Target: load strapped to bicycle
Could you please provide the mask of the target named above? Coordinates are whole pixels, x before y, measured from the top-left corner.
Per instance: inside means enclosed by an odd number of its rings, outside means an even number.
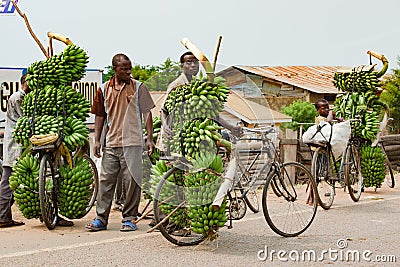
[[[382,131],[380,123],[385,113],[389,114],[389,107],[380,98],[381,88],[379,88],[381,84],[380,78],[385,74],[388,68],[388,62],[385,56],[373,51],[366,51],[370,59],[370,65],[366,66],[361,66],[354,68],[350,71],[342,71],[335,73],[334,80],[335,87],[345,92],[335,102],[334,109],[337,115],[345,119],[353,119],[351,122],[352,130],[352,137],[361,141],[359,151],[361,158],[361,171],[363,179],[363,186],[380,188],[385,178],[385,156],[380,147],[373,145],[378,133]],[[372,57],[382,61],[382,70],[375,70],[376,64],[372,64]]]
[[[171,128],[173,132],[172,137],[163,140],[166,155],[160,158],[152,168],[150,181],[153,192],[153,209],[156,225],[149,232],[157,228],[167,240],[177,245],[185,246],[198,244],[205,240],[213,240],[217,238],[219,229],[229,220],[231,225],[232,219],[239,219],[238,215],[232,214],[239,209],[246,193],[241,192],[242,197],[233,198],[231,193],[239,175],[237,175],[238,158],[233,144],[223,138],[220,132],[221,128],[215,121],[223,107],[228,95],[229,90],[219,77],[214,77],[214,69],[205,56],[187,39],[182,39],[182,43],[188,48],[203,65],[209,78],[192,79],[191,83],[174,88],[168,95],[165,101],[164,108],[169,114]],[[270,175],[280,193],[281,200],[285,198],[285,203],[291,203],[293,208],[297,196],[293,185],[298,181],[285,181],[274,174],[280,174],[281,163],[270,173],[266,171],[264,180]],[[303,225],[294,232],[287,233],[275,231],[286,236],[294,236],[300,234],[311,224],[317,208],[316,203],[307,206],[305,199],[302,203],[310,212],[303,212],[301,216],[297,214],[299,210],[295,208],[297,218],[301,217]],[[298,168],[297,164],[289,173],[303,174],[307,177],[304,188],[314,185],[311,174],[305,168]],[[288,172],[282,171],[283,176]],[[303,218],[304,213],[307,218]]]
[[[320,205],[325,209],[329,209],[332,205],[335,193],[335,182],[339,181],[341,185],[347,187],[353,201],[358,201],[364,188],[372,186],[380,187],[385,177],[385,164],[387,158],[381,148],[372,146],[374,141],[381,130],[379,126],[379,117],[383,117],[384,113],[389,111],[387,105],[379,100],[378,87],[380,83],[379,78],[385,73],[388,67],[388,62],[384,56],[372,51],[368,51],[371,62],[373,57],[380,59],[384,66],[379,72],[374,70],[375,65],[361,66],[350,69],[338,70],[334,75],[334,85],[344,93],[337,98],[334,104],[334,109],[336,116],[346,121],[331,126],[327,123],[322,124],[328,128],[334,129],[346,124],[351,126],[350,130],[339,129],[335,144],[328,141],[321,145],[311,141],[321,141],[316,138],[322,134],[329,137],[329,133],[324,133],[320,125],[311,126],[303,136],[303,141],[308,142],[315,147],[312,162],[312,172],[316,180]],[[331,137],[336,137],[333,130]],[[347,132],[346,136],[342,132]]]
[[[35,62],[28,67],[26,80],[30,91],[25,97],[22,104],[23,116],[18,119],[13,133],[13,137],[17,143],[21,144],[24,150],[14,167],[10,180],[10,187],[14,192],[14,196],[20,210],[26,219],[37,218],[42,219],[50,230],[56,226],[59,214],[71,219],[81,218],[88,213],[93,204],[97,190],[97,170],[92,160],[86,154],[89,148],[89,131],[85,123],[87,117],[89,117],[90,103],[84,96],[72,87],[72,82],[78,81],[85,75],[85,71],[88,61],[88,57],[85,51],[65,37],[54,33],[48,33],[50,44],[49,52],[46,60]],[[68,46],[60,53],[53,56],[52,40],[54,39],[64,42]]]

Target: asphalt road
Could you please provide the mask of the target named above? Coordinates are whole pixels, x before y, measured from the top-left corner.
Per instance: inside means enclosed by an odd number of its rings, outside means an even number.
[[[248,210],[245,218],[239,221],[234,221],[232,229],[222,228],[219,237],[216,241],[207,241],[192,247],[178,247],[168,242],[159,232],[147,233],[149,220],[141,220],[138,231],[125,233],[119,231],[121,214],[117,211],[112,211],[108,230],[94,233],[87,231],[84,227],[94,216],[94,208],[84,219],[74,220],[76,226],[68,228],[58,227],[51,231],[37,220],[25,220],[25,226],[4,229],[0,229],[0,266],[172,266],[256,266],[283,265],[318,266],[325,264],[332,266],[395,266],[400,260],[400,246],[398,246],[400,227],[400,180],[397,174],[395,188],[391,189],[384,186],[376,192],[372,189],[368,189],[362,194],[360,202],[354,203],[348,194],[339,190],[332,208],[327,211],[319,208],[315,220],[308,230],[300,236],[293,238],[283,238],[274,233],[267,224],[261,212],[255,214]],[[24,220],[14,207],[14,218]]]

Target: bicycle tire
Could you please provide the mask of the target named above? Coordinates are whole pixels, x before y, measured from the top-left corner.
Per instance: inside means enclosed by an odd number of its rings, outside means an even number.
[[[360,157],[358,149],[353,145],[351,145],[346,147],[345,153],[344,168],[345,182],[349,192],[351,199],[355,202],[359,201],[362,192],[363,184],[363,178],[361,172]]]
[[[310,226],[314,219],[316,214],[318,200],[315,194],[315,182],[309,170],[303,164],[296,162],[285,162],[281,167],[274,170],[268,176],[266,184],[263,189],[262,202],[264,216],[267,223],[275,233],[285,237],[292,237],[297,236],[305,231]],[[277,196],[273,191],[272,187],[274,179],[278,181],[274,186],[278,186],[283,195]],[[307,202],[309,197],[313,198],[310,206]],[[288,195],[296,197],[293,199],[287,199]],[[310,185],[314,189],[310,191]],[[288,182],[293,180],[294,182]],[[283,174],[283,179],[281,174]]]
[[[158,224],[166,217],[170,218],[177,212],[184,213],[186,212],[185,199],[180,199],[182,195],[181,191],[183,188],[168,181],[168,178],[172,176],[175,172],[182,171],[174,166],[163,175],[156,188],[153,201],[153,211],[156,224]],[[190,230],[190,223],[184,226],[171,223],[169,219],[158,226],[158,228],[163,236],[170,242],[179,246],[190,246],[200,244],[205,238],[205,236],[201,234],[197,234]],[[187,231],[187,233],[182,236],[177,235],[178,230]],[[163,207],[163,205],[169,205],[168,208],[174,210],[167,212]],[[181,204],[182,207],[178,208]]]
[[[42,157],[40,161],[39,180],[39,198],[40,202],[41,216],[47,228],[50,230],[54,229],[56,225],[58,217],[57,194],[57,179],[56,179],[52,163],[52,160],[50,155],[46,153]]]
[[[384,153],[385,159],[385,182],[389,188],[394,188],[395,184],[395,179],[392,167],[389,159],[383,148],[382,151]]]
[[[244,200],[249,208],[253,213],[258,213],[260,210],[260,206],[257,194],[257,188],[248,188],[248,184],[252,182],[252,180],[244,174],[243,173],[240,180],[238,183],[238,188],[240,188],[240,191],[243,196],[244,193]]]
[[[3,162],[1,158],[0,161],[0,182],[3,174]]]
[[[335,191],[334,186],[334,182],[331,180],[329,180],[331,163],[329,159],[329,153],[327,149],[319,146],[313,154],[311,165],[311,172],[316,182],[318,202],[323,209],[328,210],[332,206],[334,199]]]
[[[92,178],[93,182],[90,186],[91,191],[89,201],[86,207],[85,212],[86,213],[81,214],[77,219],[83,218],[85,216],[89,213],[94,204],[95,203],[98,191],[99,182],[98,171],[95,163],[91,158],[89,155],[86,154],[81,157],[88,162],[93,172],[93,174]]]

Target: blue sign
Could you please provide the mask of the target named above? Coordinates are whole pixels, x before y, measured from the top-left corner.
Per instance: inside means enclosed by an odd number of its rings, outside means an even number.
[[[11,0],[0,0],[0,15],[3,14],[7,14],[12,15],[14,13],[15,9],[14,5],[12,4]],[[18,0],[15,0],[16,5],[18,2]]]

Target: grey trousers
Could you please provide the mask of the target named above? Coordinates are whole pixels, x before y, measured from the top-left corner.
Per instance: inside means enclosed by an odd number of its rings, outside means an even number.
[[[99,189],[96,201],[96,205],[97,219],[101,220],[104,225],[107,225],[110,211],[113,199],[118,176],[122,177],[123,186],[126,190],[125,199],[122,214],[122,222],[136,220],[138,215],[138,210],[141,196],[142,174],[142,154],[143,148],[140,146],[128,146],[130,147],[107,148],[103,150],[99,183]]]
[[[12,216],[11,207],[13,205],[14,201],[13,196],[13,192],[10,188],[9,181],[9,176],[10,178],[12,172],[12,168],[4,165],[3,170],[3,174],[0,183],[0,222],[2,223],[9,222],[12,220]]]

